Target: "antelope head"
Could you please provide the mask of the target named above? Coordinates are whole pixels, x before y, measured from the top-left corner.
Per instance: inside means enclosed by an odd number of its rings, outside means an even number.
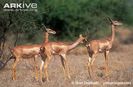
[[[123,24],[122,23],[117,21],[115,21],[108,17],[108,19],[112,25],[118,26]]]
[[[81,34],[80,33],[79,37],[81,41],[80,43],[85,43],[83,42],[87,41],[86,37],[85,37]]]
[[[55,34],[57,33],[53,30],[49,28],[46,28],[46,32],[53,34]]]
[[[46,32],[50,33],[51,34],[56,34],[56,31],[52,30],[53,29],[47,28],[43,23],[43,26]]]

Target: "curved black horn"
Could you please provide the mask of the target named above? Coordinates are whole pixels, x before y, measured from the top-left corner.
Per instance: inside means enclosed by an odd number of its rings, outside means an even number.
[[[110,22],[113,23],[112,19],[109,17],[107,17]]]
[[[42,26],[46,29],[47,29],[45,25]]]
[[[44,27],[45,30],[45,32],[47,28],[46,27],[43,23],[42,26],[42,31]]]

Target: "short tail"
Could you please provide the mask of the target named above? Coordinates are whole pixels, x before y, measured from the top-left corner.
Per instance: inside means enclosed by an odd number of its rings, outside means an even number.
[[[11,56],[9,57],[5,63],[9,61],[10,59],[14,59],[15,57],[13,55],[13,48],[9,47],[8,47],[11,53]]]
[[[0,70],[4,68],[7,64],[8,61],[12,59],[14,59],[14,57],[13,56],[9,57],[5,62],[0,61]]]
[[[8,61],[12,60],[10,59],[15,59],[15,57],[13,55],[13,49],[9,47],[8,47],[11,53],[11,56],[5,61],[4,66],[8,63]]]
[[[4,68],[8,62],[9,61],[12,59],[16,59],[15,58],[12,54],[13,50],[12,48],[8,47],[11,53],[11,56],[4,62],[0,61],[0,70]]]

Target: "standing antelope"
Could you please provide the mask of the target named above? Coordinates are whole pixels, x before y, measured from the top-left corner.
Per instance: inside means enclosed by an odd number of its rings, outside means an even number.
[[[66,56],[68,52],[69,51],[76,47],[76,46],[82,42],[85,38],[81,35],[79,37],[73,44],[69,45],[66,44],[62,42],[53,42],[43,43],[43,46],[40,50],[40,52],[42,56],[42,62],[40,68],[40,78],[42,82],[42,69],[44,65],[44,71],[46,78],[47,81],[49,81],[48,76],[47,68],[50,61],[52,57],[52,55],[58,55],[62,58],[61,59],[62,64],[65,77],[66,77],[66,72],[69,79],[70,78],[71,78],[69,73],[69,69],[67,61],[67,57]]]
[[[41,44],[38,44],[34,45],[25,45],[17,46],[11,49],[12,57],[16,58],[15,59],[12,70],[12,76],[13,80],[16,80],[16,67],[17,63],[21,60],[20,59],[26,58],[27,59],[32,57],[33,59],[34,57],[34,61],[35,65],[34,63],[35,67],[36,75],[36,80],[38,80],[38,76],[37,67],[35,60],[35,58],[39,56],[39,55]],[[57,33],[53,30],[48,28],[46,28],[45,37],[44,43],[47,43],[48,42],[48,38],[49,34],[53,34]]]
[[[100,53],[104,53],[105,59],[105,65],[106,63],[105,67],[106,66],[105,72],[106,70],[106,74],[107,76],[108,68],[108,55],[110,51],[110,50],[112,47],[113,42],[115,37],[115,27],[119,25],[121,25],[123,24],[117,21],[113,21],[112,19],[108,18],[111,24],[112,33],[111,36],[103,39],[95,40],[90,41],[88,45],[87,43],[86,45],[88,52],[89,56],[88,63],[88,70],[90,78],[91,76],[91,72],[93,71],[92,66],[96,56],[96,54]]]

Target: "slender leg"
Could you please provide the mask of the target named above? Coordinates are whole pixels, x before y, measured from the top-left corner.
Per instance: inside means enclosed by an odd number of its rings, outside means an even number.
[[[69,71],[68,63],[66,58],[66,54],[62,54],[61,57],[62,55],[63,65],[62,63],[63,67],[63,68],[65,72],[64,74],[68,73],[67,74],[67,76],[70,80],[71,78]]]
[[[105,64],[106,68],[105,70],[106,76],[109,70],[108,69],[108,57],[109,51],[105,51],[107,52],[104,52],[105,60]]]
[[[51,59],[51,55],[52,56],[50,52],[46,51],[48,52],[45,52],[46,56],[45,55],[44,67],[44,71],[46,79],[46,81],[49,81],[47,67],[48,69],[48,65]]]
[[[94,66],[93,65],[96,57],[96,53],[95,52],[92,56],[91,64],[92,74],[94,81],[96,79],[94,71],[93,72]]]
[[[93,71],[93,66],[96,56],[96,54],[93,54],[92,57],[91,61],[92,73]]]
[[[66,74],[65,69],[64,60],[62,56],[61,57],[61,61],[63,68],[63,70],[65,78],[66,80]]]
[[[95,60],[95,56],[93,56],[91,61],[91,65],[93,65]]]
[[[87,66],[88,64],[88,71],[90,78],[92,78],[91,75],[92,77],[91,72],[92,72],[91,65],[91,59],[93,58],[89,57],[88,62]]]
[[[47,57],[45,62],[44,65],[44,71],[46,79],[46,81],[49,81],[47,67],[48,69],[48,65],[50,61],[51,57]]]
[[[71,79],[70,73],[70,69],[68,65],[68,62],[65,56],[64,61],[65,66],[66,64],[66,70],[68,78]]]
[[[41,60],[40,71],[40,80],[42,83],[42,69],[44,65],[44,60]]]
[[[88,62],[88,71],[91,79],[91,77],[94,77],[93,73],[94,75],[93,68],[93,64],[95,60],[96,54],[90,54],[92,55],[88,55],[90,56]]]
[[[16,66],[19,61],[19,59],[17,57],[14,61],[13,67],[12,70],[12,79],[15,80],[16,80]]]
[[[34,57],[34,61],[35,73],[36,77],[35,77],[38,82],[38,73],[37,64],[35,59],[37,56]]]

